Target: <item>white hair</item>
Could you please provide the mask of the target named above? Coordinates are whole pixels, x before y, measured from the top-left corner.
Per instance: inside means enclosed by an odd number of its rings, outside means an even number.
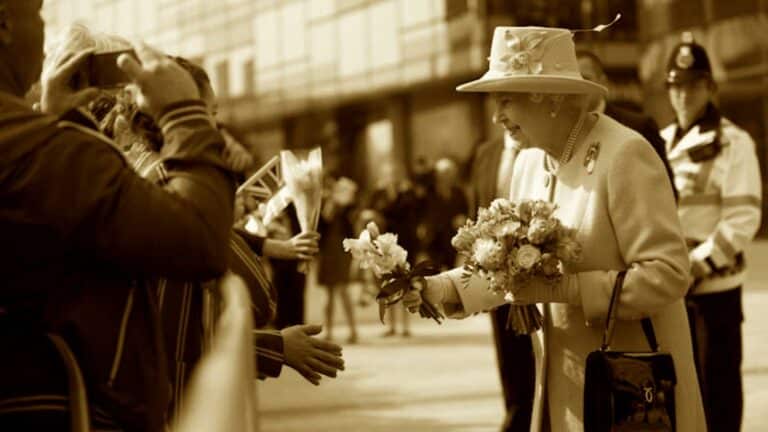
[[[81,22],[76,22],[64,30],[60,35],[52,40],[46,47],[46,55],[43,67],[43,77],[47,76],[63,57],[71,53],[93,48],[96,53],[117,51],[131,48],[131,44],[126,40],[118,36],[104,33],[96,33],[90,30],[86,25]]]

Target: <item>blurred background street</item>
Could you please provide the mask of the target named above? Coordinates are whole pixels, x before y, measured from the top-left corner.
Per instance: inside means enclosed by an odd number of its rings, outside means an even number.
[[[449,321],[440,326],[428,321],[412,321],[412,338],[381,337],[387,328],[378,322],[376,307],[371,306],[360,313],[359,344],[344,346],[346,370],[335,380],[325,378],[316,389],[291,369],[285,369],[278,380],[259,381],[260,422],[263,432],[318,432],[387,431],[410,432],[436,431],[453,432],[496,432],[503,413],[489,318],[484,314],[461,321]],[[748,251],[750,277],[744,292],[744,360],[742,368],[745,394],[744,432],[760,432],[768,430],[768,417],[764,414],[768,403],[768,279],[768,266],[759,264],[768,262],[768,241],[758,241]],[[321,288],[311,287],[307,294],[309,322],[322,322],[322,306],[325,302],[325,293]],[[335,332],[342,341],[347,337],[343,324]]]

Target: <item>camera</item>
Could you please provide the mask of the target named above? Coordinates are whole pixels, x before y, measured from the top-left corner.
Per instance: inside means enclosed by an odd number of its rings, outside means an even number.
[[[74,74],[71,84],[73,88],[78,88],[95,87],[108,89],[122,87],[131,82],[131,79],[118,67],[117,62],[118,57],[123,54],[127,54],[137,59],[136,51],[132,50],[124,50],[92,54],[84,61],[82,66],[79,71]]]

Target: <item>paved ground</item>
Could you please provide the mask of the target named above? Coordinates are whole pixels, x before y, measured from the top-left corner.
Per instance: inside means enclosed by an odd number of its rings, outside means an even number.
[[[496,430],[502,414],[502,407],[494,354],[490,338],[490,324],[487,316],[480,316],[461,321],[452,321],[439,326],[432,322],[412,320],[412,338],[381,338],[384,328],[377,320],[375,308],[361,309],[360,342],[356,345],[345,345],[344,352],[347,368],[336,380],[326,380],[318,387],[312,386],[291,370],[285,369],[280,379],[259,383],[260,422],[262,432],[283,432],[306,431],[318,432],[387,431],[410,432],[438,431],[445,432],[490,432]],[[745,345],[743,371],[745,382],[745,415],[743,432],[768,431],[768,330],[768,242],[759,242],[748,251],[751,267],[750,280],[745,290],[744,303],[746,320],[744,325]],[[308,291],[309,321],[319,322],[325,297],[324,291],[315,288]],[[347,334],[343,321],[334,332],[337,338],[344,340]]]

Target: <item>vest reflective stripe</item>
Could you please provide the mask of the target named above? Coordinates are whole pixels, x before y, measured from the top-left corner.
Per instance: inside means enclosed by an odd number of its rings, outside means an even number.
[[[712,193],[710,194],[699,194],[693,195],[681,196],[679,200],[679,207],[688,206],[715,205],[719,205],[722,200],[720,195],[716,193]]]
[[[752,206],[761,209],[761,202],[760,198],[750,195],[744,195],[740,196],[736,196],[724,197],[722,200],[722,205],[725,207],[732,207],[736,206],[745,205]]]
[[[733,247],[730,243],[725,237],[719,229],[715,234],[714,239],[714,244],[727,256],[729,260],[733,260],[738,252]]]
[[[726,207],[734,207],[743,205],[755,207],[761,210],[761,200],[757,197],[750,195],[723,197],[716,193],[709,193],[707,194],[701,194],[689,195],[680,197],[679,204],[681,206],[719,205]]]

